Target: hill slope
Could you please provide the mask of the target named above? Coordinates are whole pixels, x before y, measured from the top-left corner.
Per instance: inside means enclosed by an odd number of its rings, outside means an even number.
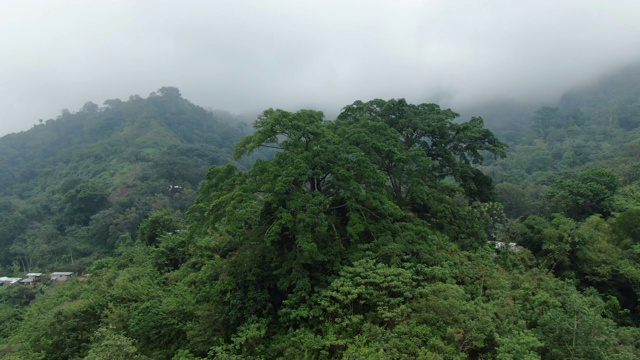
[[[79,257],[110,249],[120,237],[135,236],[138,223],[151,212],[162,209],[185,210],[193,201],[199,184],[209,167],[231,161],[232,145],[241,135],[239,128],[215,117],[212,113],[182,98],[178,89],[167,87],[145,98],[135,95],[127,101],[107,100],[103,108],[89,102],[75,114],[65,110],[56,120],[48,120],[25,132],[8,135],[0,139],[0,179],[3,185],[0,189],[0,267],[4,275],[11,271],[10,266],[16,261],[22,271],[45,270],[52,266],[71,266]]]
[[[502,156],[504,147],[477,117],[465,122],[454,122],[455,113],[432,104],[411,105],[402,100],[375,100],[365,103],[358,101],[344,108],[335,121],[325,120],[322,113],[305,109],[294,113],[269,108],[255,124],[255,132],[236,143],[235,155],[246,155],[261,147],[280,149],[272,159],[256,162],[247,172],[232,165],[210,168],[199,195],[178,227],[168,213],[156,213],[142,223],[138,242],[121,242],[113,256],[94,262],[91,279],[47,288],[27,306],[25,286],[0,289],[0,355],[8,359],[291,359],[569,359],[633,359],[639,357],[638,330],[627,317],[629,306],[593,289],[577,289],[575,284],[587,278],[597,285],[613,264],[633,281],[634,258],[620,259],[620,252],[606,235],[607,222],[597,217],[581,224],[560,215],[549,220],[532,216],[530,221],[509,227],[498,203],[490,202],[491,182],[473,166],[489,154]],[[598,288],[608,295],[617,289],[628,290],[623,283],[619,288]],[[576,178],[592,184],[593,172]]]
[[[640,126],[640,64],[633,64],[602,78],[589,86],[575,89],[564,94],[558,105],[560,110],[568,112],[578,109],[584,112],[598,116],[626,130],[631,130]]]
[[[611,158],[616,139],[631,139],[639,131],[604,125],[597,113],[541,107],[527,132],[514,138],[508,159],[486,161],[484,169],[498,180],[498,194],[504,204],[494,202],[492,181],[476,167],[485,159],[504,156],[504,146],[477,117],[465,122],[453,122],[457,114],[434,104],[414,105],[398,100],[357,101],[344,108],[335,121],[325,120],[322,113],[305,109],[294,113],[269,108],[254,125],[256,131],[235,144],[235,156],[249,155],[261,147],[280,149],[275,156],[244,171],[233,165],[212,166],[184,219],[177,219],[171,205],[181,193],[150,192],[140,201],[129,202],[127,179],[158,184],[165,178],[157,174],[157,157],[171,149],[157,137],[172,139],[174,131],[140,115],[139,134],[130,139],[140,160],[137,172],[111,170],[117,179],[110,192],[101,192],[103,173],[64,185],[64,191],[50,193],[60,198],[58,216],[65,229],[33,225],[23,238],[29,254],[13,251],[23,262],[41,250],[33,240],[62,236],[67,241],[85,236],[93,242],[105,233],[118,242],[112,256],[93,262],[89,281],[72,280],[63,285],[36,288],[13,286],[0,289],[0,356],[9,359],[196,359],[401,358],[456,359],[636,359],[640,357],[638,302],[640,287],[639,204],[620,192],[640,184]],[[141,203],[170,210],[155,212],[140,224],[137,241],[128,241]],[[29,182],[25,189],[52,188]],[[176,100],[174,90],[159,96]],[[108,156],[92,147],[94,156]],[[82,166],[100,166],[86,159]],[[633,156],[623,158],[633,166]]]
[[[483,170],[495,180],[499,201],[503,204],[507,217],[512,219],[508,224],[512,241],[529,249],[546,268],[558,277],[573,281],[582,289],[594,288],[604,295],[615,299],[629,313],[616,319],[621,323],[640,324],[640,280],[640,233],[638,223],[640,209],[640,64],[603,78],[589,86],[569,92],[562,97],[557,107],[541,107],[535,114],[528,129],[516,138],[512,138],[507,158],[485,164]]]

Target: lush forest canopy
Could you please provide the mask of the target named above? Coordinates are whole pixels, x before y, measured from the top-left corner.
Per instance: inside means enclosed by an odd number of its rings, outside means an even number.
[[[241,123],[221,113],[217,116],[183,99],[177,88],[162,88],[145,99],[135,95],[127,101],[107,100],[102,108],[90,102],[74,113],[65,110],[55,119],[45,121],[26,132],[8,135],[0,139],[0,175],[3,185],[0,192],[0,276],[36,271],[51,271],[62,268],[78,271],[86,271],[91,262],[81,259],[99,257],[110,252],[118,240],[135,239],[139,223],[153,212],[168,209],[173,210],[178,218],[190,206],[209,167],[231,162],[233,143],[241,138],[243,129]],[[238,166],[245,167],[250,162],[243,162]]]
[[[639,303],[640,287],[640,168],[637,159],[639,125],[633,125],[633,99],[600,99],[598,86],[615,87],[615,77],[584,91],[566,94],[558,107],[540,107],[523,132],[492,133],[479,116],[461,120],[456,112],[431,104],[411,104],[402,99],[358,101],[344,107],[335,120],[327,120],[321,111],[267,109],[257,118],[250,133],[229,115],[218,117],[182,98],[176,88],[163,88],[145,99],[134,96],[128,101],[108,100],[102,108],[90,103],[76,113],[68,112],[29,131],[1,138],[0,172],[8,185],[2,193],[2,275],[22,276],[27,271],[90,271],[90,280],[30,287],[17,285],[0,287],[0,354],[7,359],[225,359],[256,358],[593,359],[635,359],[640,357]]]

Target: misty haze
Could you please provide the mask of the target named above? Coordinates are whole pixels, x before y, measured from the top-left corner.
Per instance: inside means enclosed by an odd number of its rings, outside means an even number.
[[[251,1],[175,2],[169,1],[51,2],[33,1],[0,4],[0,182],[0,357],[4,359],[561,359],[640,359],[640,29],[636,2],[554,1]]]

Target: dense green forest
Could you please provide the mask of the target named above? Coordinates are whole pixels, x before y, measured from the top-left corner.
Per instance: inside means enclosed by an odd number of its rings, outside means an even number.
[[[322,111],[265,109],[249,131],[227,113],[213,114],[184,100],[176,88],[163,88],[145,99],[135,96],[126,101],[108,100],[102,108],[90,102],[76,113],[67,112],[26,132],[0,138],[0,175],[5,182],[0,209],[3,275],[23,276],[27,271],[88,271],[91,278],[31,287],[16,285],[0,287],[0,356],[9,359],[326,359],[636,359],[640,357],[640,162],[640,73],[631,67],[588,87],[567,93],[556,107],[542,107],[529,119],[516,119],[518,131],[505,125],[492,133],[479,116],[461,120],[456,112],[433,104],[411,104],[402,99],[358,101],[344,107],[336,119],[325,119]]]
[[[231,116],[218,113],[218,117],[182,98],[177,88],[166,87],[144,99],[136,95],[127,101],[107,100],[102,108],[90,101],[74,114],[65,109],[58,118],[42,121],[27,132],[8,135],[0,139],[0,177],[3,185],[0,192],[0,276],[35,271],[50,271],[62,268],[83,272],[94,258],[111,253],[117,241],[132,241],[135,236],[139,223],[152,212],[166,210],[179,218],[195,199],[198,187],[210,166],[232,162],[232,146],[246,130]]]

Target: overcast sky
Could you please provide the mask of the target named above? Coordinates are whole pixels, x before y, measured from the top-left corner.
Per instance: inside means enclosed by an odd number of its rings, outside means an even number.
[[[411,102],[437,102],[453,108],[498,98],[526,101],[554,102],[566,89],[590,81],[611,69],[640,59],[640,1],[539,0],[467,1],[444,0],[436,1],[389,0],[337,1],[290,1],[242,0],[212,1],[118,0],[54,1],[0,1],[0,135],[29,129],[41,119],[55,118],[64,107],[76,112],[88,100],[101,105],[105,99],[126,99],[134,93],[144,97],[162,86],[178,86],[184,97],[199,105],[238,113],[257,112],[270,107],[294,110],[303,107],[334,112],[358,99],[406,97]]]

